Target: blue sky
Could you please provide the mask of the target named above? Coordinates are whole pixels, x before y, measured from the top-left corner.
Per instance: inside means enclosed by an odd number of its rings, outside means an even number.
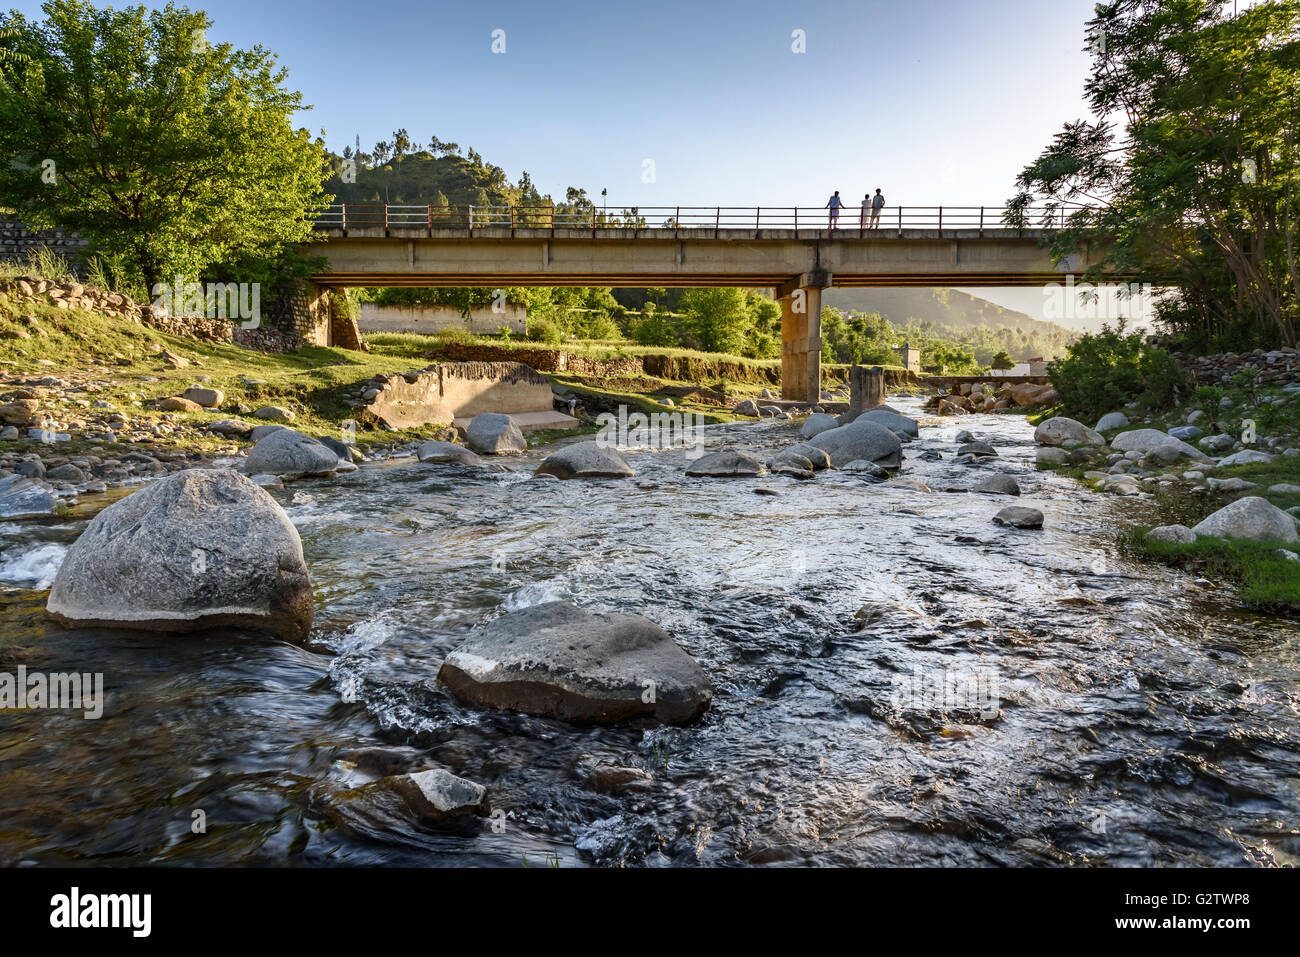
[[[999,206],[1012,194],[1015,175],[1066,121],[1085,115],[1081,92],[1087,69],[1084,28],[1095,0],[651,0],[561,0],[514,2],[399,0],[207,0],[212,40],[272,49],[313,108],[302,120],[338,151],[359,135],[365,149],[403,125],[417,143],[435,136],[475,149],[514,180],[526,169],[541,191],[562,199],[566,186],[583,186],[594,199],[607,187],[609,206],[822,206],[834,188],[852,202],[879,186],[891,205]],[[492,53],[493,30],[505,30],[505,54]],[[792,52],[794,30],[805,31],[806,53]],[[39,16],[39,3],[23,0],[16,8]],[[654,162],[654,183],[642,182],[646,159]]]
[[[515,180],[526,168],[542,191],[561,196],[568,185],[608,191],[610,205],[822,205],[833,188],[852,198],[880,186],[892,205],[1000,205],[1011,192],[1013,178],[1064,121],[1083,114],[1084,27],[1094,0],[839,0],[830,3],[783,0],[436,2],[425,0],[206,0],[214,38],[245,46],[260,43],[276,53],[313,109],[303,120],[339,151],[358,134],[367,148],[403,125],[419,143],[433,135],[474,148]],[[492,30],[505,30],[506,53],[492,54]],[[805,30],[807,53],[791,52],[793,30]],[[642,183],[643,162],[655,163],[655,183]],[[17,8],[38,14],[39,4],[27,0]]]

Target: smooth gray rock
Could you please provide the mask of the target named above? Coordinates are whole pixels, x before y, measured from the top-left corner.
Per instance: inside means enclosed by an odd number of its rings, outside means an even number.
[[[1289,543],[1300,541],[1300,536],[1295,518],[1262,498],[1252,496],[1242,498],[1215,512],[1192,529],[1199,535],[1207,535],[1225,538],[1258,540],[1276,540]]]
[[[1044,521],[1044,515],[1040,510],[1021,506],[1010,506],[1001,510],[994,518],[994,522],[1022,529],[1037,529],[1042,528]]]
[[[980,441],[973,441],[960,446],[956,453],[959,455],[971,455],[981,457],[998,457],[998,452],[991,444]]]
[[[563,602],[551,602],[510,613],[477,630],[446,657],[437,680],[458,698],[476,706],[508,709],[586,723],[608,724],[630,718],[647,717],[670,723],[684,723],[697,717],[709,707],[713,690],[701,667],[652,621],[638,615],[596,614]]]
[[[1199,440],[1197,444],[1208,451],[1216,453],[1228,451],[1236,444],[1236,440],[1233,436],[1221,433],[1213,436],[1207,436]]]
[[[1169,429],[1168,434],[1177,439],[1187,442],[1194,441],[1204,436],[1204,431],[1193,425],[1186,425]]]
[[[902,444],[897,435],[880,424],[860,419],[849,424],[824,432],[814,437],[809,444],[826,452],[833,466],[838,468],[858,459],[877,463],[883,467],[896,469],[902,465]]]
[[[18,462],[15,467],[15,471],[18,475],[35,480],[45,479],[46,469],[43,463],[40,459],[30,459]]]
[[[19,520],[49,516],[57,514],[57,500],[51,488],[42,482],[18,474],[0,478],[0,520]]]
[[[275,500],[245,477],[229,469],[184,470],[153,483],[106,508],[94,517],[70,548],[52,586],[46,611],[64,624],[182,632],[218,627],[252,628],[292,640],[302,640],[309,631],[314,612],[311,587],[297,531]]]
[[[802,457],[810,462],[814,470],[824,470],[832,467],[830,458],[826,451],[807,443],[802,442],[791,444],[779,454],[790,453]]]
[[[473,451],[455,443],[440,441],[426,441],[419,446],[416,453],[419,461],[427,463],[450,463],[471,466],[485,466],[487,463]]]
[[[280,429],[261,439],[248,453],[243,470],[248,474],[275,474],[287,479],[311,475],[322,475],[336,472],[340,465],[340,460],[336,453],[312,437],[291,429]]]
[[[262,425],[253,427],[246,437],[256,443],[275,432],[284,430],[288,427],[281,425]]]
[[[259,409],[253,413],[254,417],[259,419],[278,422],[292,422],[296,416],[291,410],[277,406],[266,406]]]
[[[549,455],[535,470],[535,474],[549,474],[563,480],[585,478],[626,478],[635,476],[635,472],[618,450],[595,441],[585,441],[566,446]]]
[[[519,453],[527,450],[527,443],[520,429],[509,415],[498,413],[481,413],[473,417],[467,429],[467,445],[477,453],[494,455]]]
[[[1250,464],[1265,464],[1270,463],[1275,459],[1274,455],[1255,450],[1246,449],[1221,459],[1218,463],[1220,467],[1227,467]]]
[[[1003,474],[992,474],[979,479],[972,487],[972,491],[979,493],[995,494],[1017,496],[1021,495],[1021,490],[1017,481],[1009,475]]]
[[[243,438],[248,437],[258,428],[273,430],[277,427],[265,426],[256,427],[252,424],[239,419],[221,419],[206,426],[210,431],[226,436]]]
[[[733,414],[754,417],[759,417],[759,408],[757,403],[752,400],[743,400],[736,405],[732,410]]]
[[[855,420],[855,422],[868,421],[883,425],[904,439],[914,439],[919,437],[919,428],[917,420],[912,418],[882,409],[878,408],[866,411]]]
[[[1155,541],[1173,544],[1191,544],[1196,541],[1197,535],[1192,529],[1182,525],[1168,525],[1154,528],[1149,531],[1146,537]]]
[[[1040,466],[1054,466],[1063,465],[1067,462],[1068,454],[1064,449],[1053,447],[1044,446],[1036,448],[1035,457],[1036,464]]]
[[[837,418],[824,413],[813,413],[807,420],[801,428],[801,437],[806,440],[810,439],[823,432],[828,431],[837,427]]]
[[[1106,431],[1124,427],[1131,423],[1125,414],[1121,412],[1111,412],[1101,417],[1095,427],[1094,431],[1100,433]]]
[[[889,478],[890,472],[875,463],[864,460],[856,460],[843,466],[843,472],[862,473],[874,478],[883,479]]]
[[[1300,495],[1300,486],[1288,483],[1279,483],[1269,487],[1268,493],[1278,495],[1290,495],[1288,496]]]
[[[67,482],[78,484],[88,482],[88,476],[78,467],[69,463],[46,470],[45,479],[51,481]]]
[[[1165,432],[1155,429],[1146,428],[1123,432],[1113,438],[1110,446],[1117,451],[1153,454],[1161,461],[1167,463],[1183,458],[1190,458],[1198,460],[1209,460],[1204,453]]]
[[[1106,446],[1106,441],[1099,433],[1068,417],[1057,417],[1041,422],[1035,430],[1035,440],[1040,444],[1054,446],[1087,445]]]
[[[704,455],[689,465],[685,472],[686,476],[693,477],[752,477],[764,474],[765,470],[761,462],[752,456],[736,450],[726,449]]]

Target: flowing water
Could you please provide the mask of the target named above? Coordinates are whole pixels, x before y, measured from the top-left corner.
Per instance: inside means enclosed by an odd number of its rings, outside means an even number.
[[[108,700],[98,721],[67,710],[0,713],[0,863],[604,865],[1232,865],[1300,859],[1300,700],[1297,625],[1238,608],[1230,590],[1116,555],[1112,534],[1124,518],[1141,519],[1145,503],[1098,496],[1032,466],[1032,430],[1020,416],[970,416],[921,429],[900,479],[920,479],[934,491],[831,471],[808,483],[782,477],[733,480],[685,479],[683,451],[631,453],[635,481],[530,481],[537,452],[496,473],[397,459],[274,492],[299,530],[317,594],[316,626],[306,648],[242,633],[190,637],[59,629],[43,620],[44,591],[90,510],[57,525],[0,525],[0,670],[103,672]],[[480,621],[555,598],[651,617],[700,662],[715,684],[712,709],[693,725],[592,727],[459,705],[435,685],[440,661]],[[487,786],[493,817],[456,833],[400,821],[361,831],[331,825],[330,795],[388,772],[441,766]],[[952,491],[989,468],[1012,472],[1047,520],[1044,531],[1009,530],[990,521],[1011,499]],[[709,437],[765,456],[797,434],[797,424],[717,426]],[[953,461],[958,428],[998,445],[1000,462],[971,468]]]

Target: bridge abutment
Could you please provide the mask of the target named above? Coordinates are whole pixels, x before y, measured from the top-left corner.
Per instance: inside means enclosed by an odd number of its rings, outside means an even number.
[[[830,284],[830,275],[823,272],[804,274],[774,290],[782,309],[782,399],[818,404],[821,393],[821,327],[822,289]]]

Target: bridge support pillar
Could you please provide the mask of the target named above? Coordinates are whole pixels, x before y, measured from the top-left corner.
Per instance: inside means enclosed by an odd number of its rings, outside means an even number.
[[[782,398],[814,405],[820,402],[821,384],[821,302],[823,285],[829,285],[829,275],[806,274],[776,290],[782,311]]]

